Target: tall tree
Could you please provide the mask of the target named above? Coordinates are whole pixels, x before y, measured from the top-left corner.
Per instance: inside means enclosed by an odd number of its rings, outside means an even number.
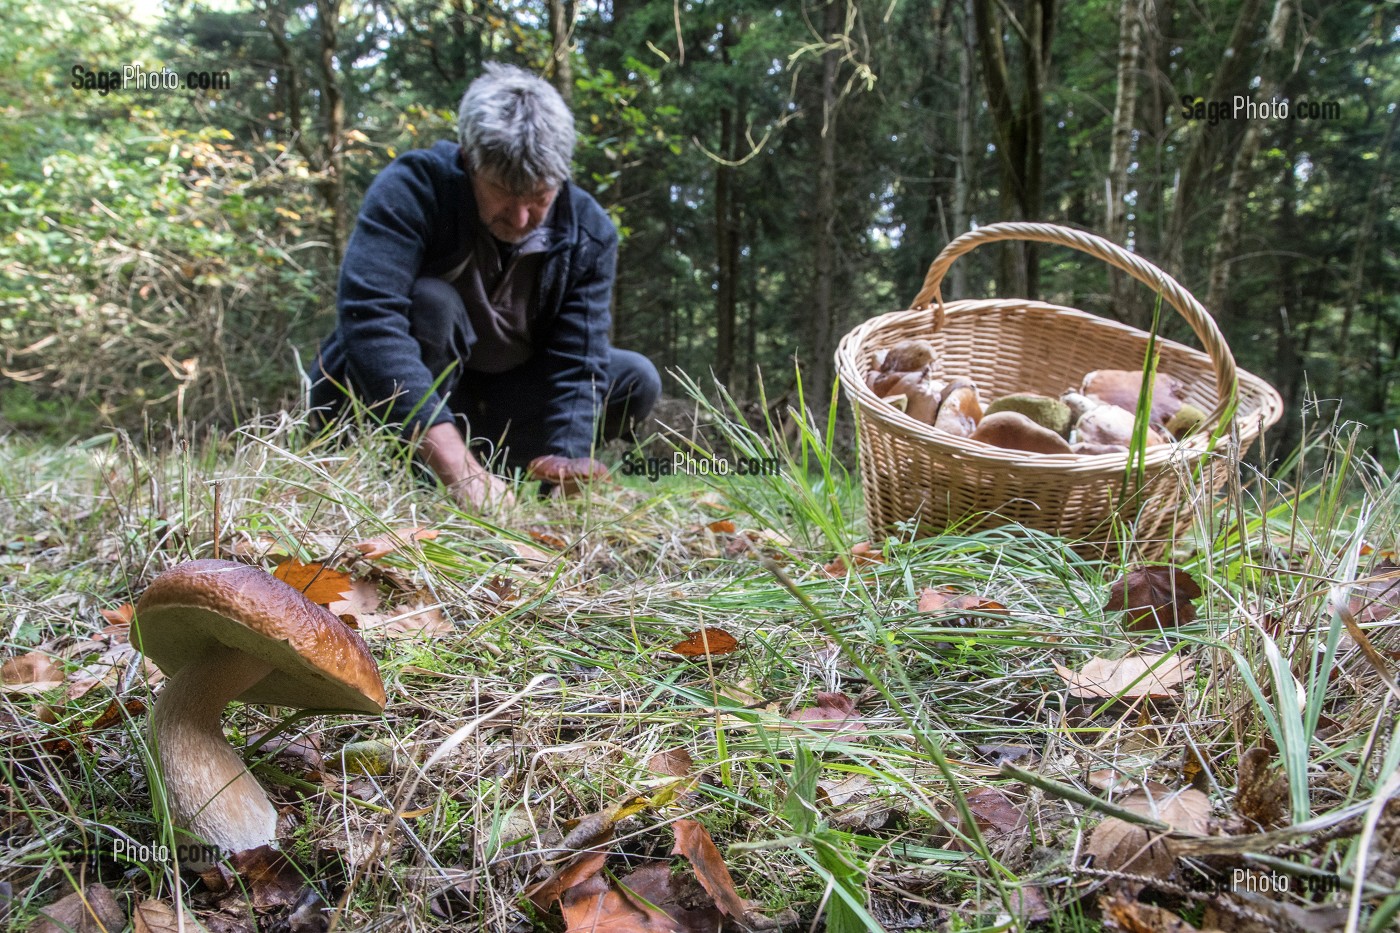
[[[1122,245],[1128,245],[1127,201],[1129,189],[1129,166],[1132,155],[1135,117],[1137,110],[1139,62],[1142,30],[1142,0],[1121,0],[1119,11],[1119,36],[1116,90],[1111,135],[1104,223],[1104,236]],[[1116,269],[1109,272],[1114,312],[1122,319],[1132,320],[1138,316],[1131,312],[1137,292],[1136,283]]]

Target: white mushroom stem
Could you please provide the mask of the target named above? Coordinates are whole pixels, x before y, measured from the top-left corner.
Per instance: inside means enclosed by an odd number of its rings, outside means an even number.
[[[165,792],[165,798],[173,824],[189,834],[182,841],[192,844],[203,843],[217,847],[221,857],[276,842],[277,812],[259,783],[248,771],[238,753],[226,742],[221,717],[227,704],[274,670],[272,665],[236,649],[224,647],[188,664],[168,680],[156,703],[151,720]],[[192,868],[206,867],[208,863],[195,859],[185,861]]]

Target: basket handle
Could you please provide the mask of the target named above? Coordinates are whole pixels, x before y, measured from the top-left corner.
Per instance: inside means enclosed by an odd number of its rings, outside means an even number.
[[[933,261],[912,307],[918,309],[933,306],[935,313],[935,327],[941,326],[944,312],[941,285],[946,272],[957,258],[984,244],[1010,240],[1027,240],[1065,246],[1087,253],[1128,274],[1161,295],[1188,323],[1213,363],[1219,402],[1207,416],[1207,422],[1215,422],[1234,406],[1238,391],[1238,378],[1235,360],[1215,322],[1203,305],[1173,278],[1146,260],[1101,237],[1058,225],[1023,222],[1004,222],[984,226],[960,236],[948,244]]]

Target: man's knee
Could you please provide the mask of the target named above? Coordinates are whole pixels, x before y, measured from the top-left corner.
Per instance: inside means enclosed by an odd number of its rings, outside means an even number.
[[[410,293],[411,307],[409,317],[411,335],[419,345],[423,362],[436,379],[454,362],[460,367],[470,353],[475,340],[461,297],[454,286],[442,279],[427,277],[416,280]]]
[[[658,401],[662,391],[662,382],[656,366],[645,356],[637,352],[613,348],[609,362],[610,392],[613,404],[625,403],[631,418],[640,418],[646,416]]]

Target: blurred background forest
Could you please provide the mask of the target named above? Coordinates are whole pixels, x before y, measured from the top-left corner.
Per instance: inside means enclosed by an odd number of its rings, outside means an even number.
[[[135,13],[129,5],[1,0],[0,108],[0,344],[0,428],[70,436],[173,417],[217,426],[297,400],[299,373],[332,323],[338,258],[367,183],[397,153],[452,136],[456,101],[484,60],[512,61],[546,74],[573,104],[580,130],[576,177],[609,209],[623,233],[614,319],[614,341],[699,377],[711,370],[740,397],[754,397],[760,368],[770,400],[790,387],[797,358],[808,388],[831,384],[835,342],[860,319],[907,306],[938,249],[974,224],[1029,218],[1086,228],[1126,244],[1176,275],[1217,317],[1241,364],[1277,385],[1289,409],[1271,447],[1296,444],[1306,398],[1367,426],[1363,441],[1391,459],[1400,422],[1400,211],[1395,194],[1400,25],[1395,3],[1315,0],[810,0],[764,3],[747,0],[233,0],[209,6],[176,0]],[[991,247],[955,265],[948,297],[1037,297],[1145,325],[1151,297],[1077,252]],[[217,88],[173,91],[74,89],[75,66],[101,73],[136,63],[148,71],[203,72]],[[1288,102],[1291,118],[1191,119],[1182,103],[1228,101]]]

